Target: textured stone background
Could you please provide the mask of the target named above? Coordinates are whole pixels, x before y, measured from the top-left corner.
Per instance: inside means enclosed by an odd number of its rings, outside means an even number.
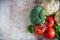
[[[29,13],[31,9],[35,6],[35,2],[34,4],[35,0],[30,1],[32,0],[0,0],[0,40],[36,40],[35,37],[35,35],[34,34],[30,34],[27,30],[27,26],[30,24],[29,17]]]
[[[35,5],[35,0],[0,0],[0,40],[37,40],[37,36],[28,32],[27,30],[27,26],[32,23],[30,23],[29,15],[30,11]],[[47,38],[46,40],[49,40]],[[43,40],[44,40],[46,39],[42,39]],[[57,40],[57,39],[56,38],[56,40]],[[40,40],[41,40],[41,39],[40,39]]]

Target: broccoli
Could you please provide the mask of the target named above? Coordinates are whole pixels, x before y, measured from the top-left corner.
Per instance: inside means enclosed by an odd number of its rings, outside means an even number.
[[[46,19],[46,14],[45,16],[46,12],[40,5],[36,5],[38,6],[35,6],[32,10],[30,14],[30,19],[32,23],[32,24],[36,25],[37,24],[42,24],[45,19]]]

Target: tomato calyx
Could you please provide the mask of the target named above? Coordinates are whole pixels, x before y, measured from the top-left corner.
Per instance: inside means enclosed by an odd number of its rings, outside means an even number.
[[[44,33],[46,29],[45,25],[39,25],[41,24],[37,25],[36,25],[34,29],[36,34],[40,35],[44,34]]]

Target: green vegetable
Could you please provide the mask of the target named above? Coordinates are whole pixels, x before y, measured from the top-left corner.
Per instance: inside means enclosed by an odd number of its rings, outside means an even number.
[[[34,26],[33,25],[29,25],[28,27],[28,31],[31,33],[33,33],[34,29]]]
[[[54,28],[56,32],[56,38],[59,40],[60,38],[60,26],[58,25],[54,25]]]
[[[32,23],[32,24],[36,25],[37,24],[42,24],[45,19],[46,19],[46,14],[45,16],[46,12],[41,6],[37,5],[38,6],[35,6],[32,10],[30,14],[30,19]]]

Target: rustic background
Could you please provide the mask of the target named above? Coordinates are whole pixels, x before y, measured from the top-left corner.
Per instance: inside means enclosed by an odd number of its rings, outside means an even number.
[[[37,40],[39,38],[34,34],[32,34],[27,31],[27,26],[32,23],[30,23],[29,14],[31,10],[35,5],[38,1],[37,2],[34,0],[0,0],[0,40]],[[41,39],[44,40],[45,40],[45,38]],[[40,37],[39,39],[41,40]],[[47,38],[46,40],[48,40]],[[42,38],[42,37],[41,36],[41,38]],[[56,40],[57,40],[57,39],[56,38]]]

